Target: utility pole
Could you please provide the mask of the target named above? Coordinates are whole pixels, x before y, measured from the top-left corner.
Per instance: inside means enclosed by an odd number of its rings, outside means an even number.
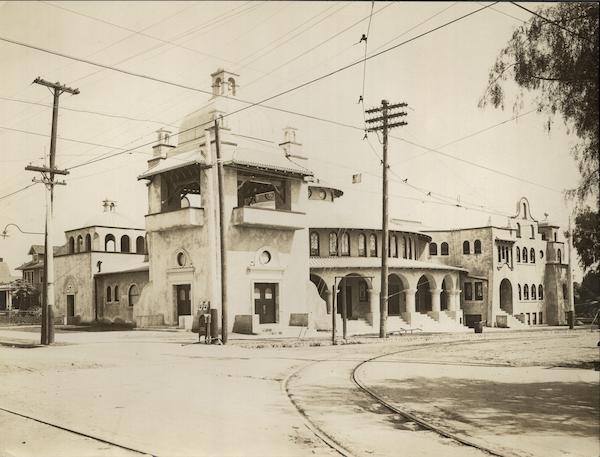
[[[381,130],[383,133],[383,157],[382,161],[383,173],[382,196],[382,227],[381,272],[380,311],[380,327],[379,338],[387,338],[387,330],[386,330],[388,306],[388,220],[388,139],[388,130],[397,127],[407,125],[405,121],[391,122],[389,121],[407,115],[405,111],[393,112],[389,112],[395,109],[406,107],[407,103],[399,103],[391,106],[387,100],[381,100],[381,107],[366,110],[366,114],[375,116],[365,120],[371,127],[367,128],[367,132],[376,132]]]
[[[221,286],[221,315],[222,335],[221,340],[224,345],[228,340],[228,319],[227,296],[227,285],[226,276],[227,272],[226,253],[226,242],[224,222],[225,222],[225,212],[223,186],[223,166],[221,157],[218,120],[216,118],[214,122],[215,134],[215,144],[217,164],[217,178],[219,214],[219,232],[220,254]]]
[[[574,307],[574,292],[573,288],[572,265],[572,252],[573,234],[571,224],[571,218],[569,215],[568,230],[568,267],[567,271],[568,293],[568,310],[570,314],[571,318],[569,322],[570,327],[572,330],[574,323],[575,316]]]
[[[42,179],[33,178],[33,182],[42,183],[46,186],[46,207],[45,240],[44,279],[45,279],[44,296],[42,311],[41,336],[41,345],[48,345],[54,343],[54,277],[52,223],[53,217],[53,193],[55,185],[66,185],[65,181],[55,181],[55,175],[67,175],[69,171],[57,169],[55,165],[58,115],[60,95],[65,92],[75,95],[79,94],[79,90],[62,85],[58,82],[52,83],[38,77],[32,82],[48,87],[53,94],[53,106],[49,163],[47,167],[42,167],[30,165],[24,168],[27,170],[41,173]]]

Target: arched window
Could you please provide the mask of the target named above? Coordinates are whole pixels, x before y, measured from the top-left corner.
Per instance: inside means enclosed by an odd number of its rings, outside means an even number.
[[[468,241],[464,241],[463,244],[463,254],[470,254],[470,242]]]
[[[109,285],[106,290],[106,301],[108,302],[112,302],[112,299],[111,288]]]
[[[536,287],[533,283],[531,286],[531,298],[532,300],[536,300],[537,290],[536,292]]]
[[[529,288],[528,284],[525,284],[523,288],[524,301],[525,300],[529,300]]]
[[[115,302],[119,302],[119,288],[117,284],[114,288],[114,300]]]
[[[518,299],[521,300],[522,300],[522,291],[521,286],[522,285],[518,284]]]
[[[521,252],[520,248],[516,247],[516,261],[519,262],[521,261]]]
[[[344,232],[341,237],[341,255],[344,256],[349,256],[350,254],[350,247],[349,234],[346,232]]]
[[[91,242],[91,235],[89,234],[87,234],[85,238],[85,249],[88,253],[89,252],[92,250]]]
[[[448,256],[449,254],[449,250],[448,243],[446,242],[442,242],[440,247],[440,251],[442,256]]]
[[[474,253],[477,254],[481,254],[482,250],[481,249],[481,241],[479,240],[475,240],[474,245]]]
[[[432,242],[429,246],[429,252],[431,256],[437,256],[438,252],[437,248],[437,244]]]
[[[523,219],[527,219],[527,206],[525,202],[522,204],[523,208]]]
[[[534,225],[531,225],[531,239],[535,239],[535,229]]]
[[[310,256],[319,256],[320,251],[319,248],[320,241],[319,238],[319,234],[316,232],[311,232],[310,237]]]
[[[70,237],[68,243],[68,252],[69,254],[73,254],[75,251],[75,241],[73,237]]]
[[[543,250],[540,250],[539,253],[539,258],[542,259],[543,259],[544,255],[544,254]]]
[[[130,239],[128,235],[123,235],[120,240],[121,252],[125,253],[129,253],[130,251]]]
[[[535,263],[535,252],[534,248],[531,248],[530,251],[530,261],[531,263]]]
[[[358,256],[365,257],[366,257],[366,237],[364,233],[360,233],[358,237]]]
[[[228,81],[230,94],[234,96],[236,95],[236,84],[234,79],[233,78],[229,78]]]
[[[558,263],[561,264],[562,264],[562,254],[560,249],[558,249],[557,254]]]
[[[558,233],[554,232],[553,237],[553,238],[556,243],[557,239],[557,234]]]
[[[77,252],[83,252],[84,248],[83,239],[82,235],[79,235],[77,238]]]
[[[133,306],[138,303],[139,293],[137,286],[137,285],[134,284],[132,285],[131,285],[128,291],[128,303],[131,308]]]
[[[403,245],[403,258],[406,259],[408,258],[408,242],[406,237],[403,237],[404,244]]]
[[[143,236],[138,236],[136,239],[136,253],[139,254],[144,254],[145,252],[145,241]]]
[[[519,238],[521,237],[521,228],[520,223],[516,223],[516,237]]]
[[[377,257],[377,239],[375,234],[370,234],[369,239],[369,255],[372,257]]]
[[[409,259],[413,259],[413,245],[412,238],[410,238],[408,239],[409,243]]]
[[[397,239],[396,235],[391,235],[389,239],[389,257],[398,257],[398,253],[397,248],[398,248]]]
[[[538,297],[541,301],[543,298],[543,286],[540,284],[538,287]]]
[[[110,252],[115,252],[116,250],[116,246],[115,239],[114,235],[108,233],[105,237],[105,251]]]
[[[338,255],[338,238],[336,233],[332,231],[329,235],[329,254],[330,256],[334,256]]]
[[[523,263],[527,263],[528,261],[528,253],[527,248],[523,247],[522,252],[522,259]]]

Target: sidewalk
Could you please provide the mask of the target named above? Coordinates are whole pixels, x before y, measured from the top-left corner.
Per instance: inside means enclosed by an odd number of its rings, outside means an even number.
[[[78,331],[76,326],[56,326],[55,345],[86,344],[100,342],[138,341],[175,342],[183,344],[193,344],[199,342],[198,335],[182,329],[171,328],[121,330],[107,331],[93,331],[88,328]],[[467,333],[418,333],[398,335],[391,335],[385,340],[380,339],[376,333],[371,334],[350,336],[346,341],[342,340],[340,333],[338,333],[337,344],[392,344],[400,341],[404,343],[442,340],[471,339],[485,339],[490,336],[494,338],[503,336],[512,337],[526,333],[553,332],[570,332],[569,328],[564,326],[538,326],[524,329],[485,328],[483,334]],[[264,348],[293,347],[328,346],[332,345],[331,332],[320,332],[316,335],[302,337],[285,335],[258,335],[230,334],[228,345],[259,349]],[[0,346],[27,348],[41,347],[40,342],[40,326],[10,326],[0,327]],[[583,327],[576,327],[574,331],[590,330]]]

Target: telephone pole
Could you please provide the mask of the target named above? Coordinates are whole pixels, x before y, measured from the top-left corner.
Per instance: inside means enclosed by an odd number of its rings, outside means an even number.
[[[381,100],[381,107],[366,110],[366,114],[374,116],[365,121],[372,127],[367,128],[367,132],[376,132],[381,130],[383,133],[383,157],[382,162],[383,172],[382,195],[382,237],[381,260],[381,280],[380,303],[380,327],[379,338],[387,338],[387,328],[386,330],[388,306],[388,217],[388,130],[397,127],[406,125],[407,123],[403,121],[394,122],[400,117],[408,115],[405,111],[389,112],[396,109],[406,107],[407,103],[399,103],[391,106],[387,100]]]
[[[228,342],[228,306],[227,283],[227,250],[225,229],[224,225],[226,220],[225,211],[224,192],[223,188],[224,184],[223,167],[220,148],[219,126],[218,119],[214,120],[217,175],[218,196],[219,216],[219,238],[220,260],[221,292],[221,324],[222,328],[221,335],[221,340],[224,345]]]
[[[66,185],[65,181],[55,181],[55,175],[67,175],[69,171],[57,169],[55,165],[59,98],[61,94],[65,92],[75,95],[79,94],[79,90],[68,87],[59,83],[51,83],[39,77],[32,82],[48,87],[53,95],[53,106],[50,151],[48,166],[37,166],[29,165],[24,169],[41,173],[42,179],[33,178],[33,182],[43,183],[46,188],[46,208],[45,241],[44,278],[45,279],[44,296],[42,311],[41,336],[41,344],[48,345],[54,343],[54,277],[53,254],[52,222],[53,218],[53,191],[55,185]]]

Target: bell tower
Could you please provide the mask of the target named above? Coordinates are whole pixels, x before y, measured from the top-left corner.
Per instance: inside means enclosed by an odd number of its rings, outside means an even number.
[[[213,98],[219,96],[235,97],[238,95],[239,87],[238,81],[239,75],[220,68],[215,72],[211,74],[212,80],[212,88]]]

